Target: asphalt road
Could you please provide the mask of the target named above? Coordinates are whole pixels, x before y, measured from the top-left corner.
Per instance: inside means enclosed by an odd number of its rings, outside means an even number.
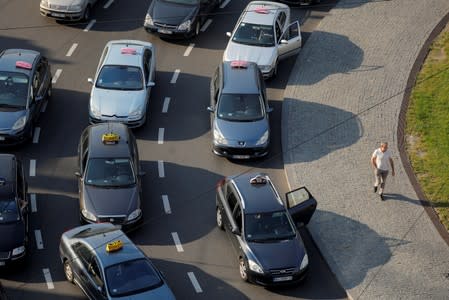
[[[87,77],[93,77],[102,50],[107,41],[124,38],[149,41],[156,45],[157,57],[156,87],[152,90],[149,120],[143,128],[135,130],[142,165],[147,174],[144,178],[143,205],[145,224],[130,236],[164,273],[178,299],[292,299],[332,299],[345,298],[345,294],[319,253],[306,230],[301,230],[310,256],[310,273],[305,282],[295,287],[271,290],[242,282],[239,277],[237,259],[226,235],[215,227],[215,183],[224,176],[246,172],[262,171],[269,174],[282,194],[288,191],[283,167],[280,138],[280,122],[283,93],[295,58],[280,62],[278,77],[267,82],[270,104],[275,110],[271,116],[272,135],[273,139],[269,157],[261,161],[237,162],[217,157],[211,151],[211,139],[209,116],[206,108],[209,103],[209,78],[220,61],[227,42],[226,31],[231,31],[242,10],[249,1],[233,0],[211,17],[212,21],[197,38],[187,41],[165,41],[145,32],[142,26],[145,13],[150,1],[114,1],[106,8],[110,1],[99,1],[93,13],[94,24],[63,24],[41,17],[38,11],[39,1],[15,0],[0,0],[0,48],[27,48],[41,51],[49,58],[54,76],[53,96],[39,122],[40,132],[33,143],[9,150],[22,158],[29,177],[29,191],[36,199],[31,216],[31,253],[24,268],[0,270],[0,278],[11,299],[83,299],[83,295],[79,289],[65,281],[58,253],[59,238],[63,231],[78,225],[78,197],[76,176],[76,148],[81,131],[89,124],[87,106],[91,87],[87,82]],[[324,2],[319,6],[292,8],[292,19],[300,19],[304,40],[336,1]],[[171,83],[175,69],[181,71],[175,83]],[[178,236],[181,244],[175,247],[174,234]],[[164,204],[163,199],[169,200],[170,212]],[[38,245],[39,233],[43,242]]]

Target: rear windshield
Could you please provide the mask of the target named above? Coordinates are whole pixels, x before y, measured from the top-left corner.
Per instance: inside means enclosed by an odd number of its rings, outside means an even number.
[[[222,94],[220,98],[217,110],[217,114],[218,118],[231,121],[253,121],[262,119],[264,117],[263,112],[263,103],[261,97],[257,94]]]
[[[0,107],[15,107],[20,108],[25,107],[27,103],[28,91],[28,84],[29,80],[27,75],[21,73],[11,72],[0,72]]]

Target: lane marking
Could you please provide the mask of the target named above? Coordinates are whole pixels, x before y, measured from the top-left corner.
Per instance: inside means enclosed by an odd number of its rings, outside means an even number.
[[[88,24],[84,30],[82,31],[87,32],[92,28],[96,21],[95,19],[92,19]]]
[[[158,168],[159,178],[164,178],[165,176],[164,166],[164,162],[162,160],[158,160]]]
[[[232,0],[226,0],[218,7],[221,9],[222,9],[227,6],[230,2]]]
[[[47,288],[50,289],[54,289],[54,286],[50,271],[48,268],[44,268],[43,271],[44,277],[46,281],[47,285]]]
[[[40,127],[35,127],[33,137],[33,143],[36,144],[39,142],[39,138],[41,129]]]
[[[189,56],[195,45],[194,43],[191,43],[187,48],[184,53],[183,56],[187,57],[188,56]]]
[[[164,210],[166,214],[171,214],[171,209],[168,197],[167,195],[162,195],[162,199],[164,207]]]
[[[113,0],[109,0],[104,6],[103,8],[105,9],[109,8],[109,6],[115,1]]]
[[[170,97],[165,97],[162,110],[162,113],[167,113],[168,111],[168,109],[170,101]]]
[[[29,176],[32,177],[36,176],[36,161],[37,160],[34,159],[30,160],[30,165]]]
[[[177,80],[180,73],[180,69],[176,69],[173,74],[173,76],[170,82],[171,84],[175,84]]]
[[[158,137],[158,144],[163,144],[164,140],[164,128],[159,128]]]
[[[31,207],[31,211],[33,212],[37,212],[37,205],[36,198],[36,194],[32,193],[33,194],[30,194]]]
[[[201,28],[200,31],[202,32],[206,31],[206,30],[210,24],[211,24],[213,20],[212,19],[208,19]]]
[[[66,55],[66,57],[68,57],[72,56],[72,55],[77,47],[79,45],[76,43],[74,43],[68,51]]]
[[[181,243],[177,232],[172,232],[172,237],[176,246],[176,248],[178,252],[182,252],[184,251]]]
[[[197,281],[196,277],[193,272],[188,272],[187,274],[192,284],[193,285],[196,292],[197,293],[202,293],[203,291],[200,286],[198,281]]]
[[[48,101],[45,101],[41,109],[41,111],[43,114],[46,110],[48,103]]]
[[[62,69],[57,69],[52,79],[52,84],[56,84],[62,72]]]
[[[35,232],[35,237],[36,241],[37,249],[44,249],[43,241],[41,232],[42,231],[38,230],[33,231]]]

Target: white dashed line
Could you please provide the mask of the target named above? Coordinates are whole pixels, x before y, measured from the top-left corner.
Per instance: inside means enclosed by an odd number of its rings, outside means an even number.
[[[164,162],[162,160],[158,160],[158,168],[159,178],[164,178],[165,176],[164,166]]]
[[[159,128],[158,137],[158,144],[163,144],[164,140],[164,128]]]
[[[93,20],[91,20],[83,31],[86,32],[87,32],[92,28],[96,21],[94,18]]]
[[[54,289],[54,285],[52,279],[50,271],[48,268],[44,268],[43,271],[44,277],[46,281],[47,285],[47,288],[50,289]]]
[[[189,56],[195,45],[194,43],[193,43],[189,45],[185,51],[183,55],[184,56],[186,57]]]
[[[48,101],[45,101],[42,106],[41,111],[43,114],[45,112],[48,104]]]
[[[168,111],[168,109],[170,101],[170,97],[165,97],[162,110],[162,113],[167,113]]]
[[[167,195],[162,195],[162,199],[164,207],[164,210],[166,214],[171,214],[171,209],[168,197]]]
[[[206,31],[206,30],[210,24],[211,24],[213,20],[212,19],[208,19],[201,28],[200,31],[202,32]]]
[[[103,8],[105,9],[109,8],[109,6],[115,1],[113,0],[109,0],[104,6]]]
[[[180,73],[180,69],[176,69],[173,74],[173,76],[170,82],[171,84],[175,84],[177,80]]]
[[[225,0],[220,6],[219,5],[220,9],[222,9],[228,5],[231,0]]]
[[[33,137],[33,143],[36,144],[39,142],[40,130],[42,129],[39,127],[35,127]]]
[[[57,69],[52,79],[52,84],[56,84],[62,72],[62,69]]]
[[[31,206],[31,211],[33,212],[37,212],[37,207],[36,194],[30,194]]]
[[[30,160],[30,163],[29,176],[32,177],[36,176],[36,161],[37,160],[34,159]]]
[[[177,232],[173,232],[171,233],[178,252],[182,252],[184,251],[178,235]]]
[[[41,232],[42,231],[38,230],[33,231],[35,232],[35,237],[36,241],[37,249],[44,249],[43,241]]]
[[[202,293],[203,291],[200,286],[193,272],[188,272],[187,274],[192,284],[193,285],[196,292],[197,293]]]
[[[77,47],[79,45],[76,43],[74,43],[68,51],[66,55],[66,57],[68,57],[72,56],[72,55]]]

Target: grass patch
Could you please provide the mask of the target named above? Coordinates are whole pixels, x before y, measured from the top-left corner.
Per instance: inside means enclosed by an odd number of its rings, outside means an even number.
[[[407,139],[407,150],[412,166],[420,184],[427,198],[433,205],[440,218],[441,222],[449,232],[449,26],[446,27],[432,45],[427,57],[417,78],[416,84],[412,92],[406,118],[407,124],[406,131]]]

